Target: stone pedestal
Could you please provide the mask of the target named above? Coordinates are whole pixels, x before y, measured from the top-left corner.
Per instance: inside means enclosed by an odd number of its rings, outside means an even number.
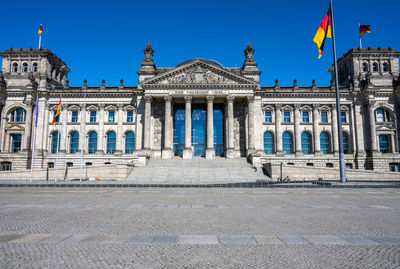
[[[162,152],[162,159],[171,159],[174,155],[173,151],[171,150],[173,149],[163,149]]]
[[[191,148],[185,148],[183,151],[183,159],[192,159],[193,156],[193,152]]]
[[[239,157],[240,155],[238,151],[233,149],[228,149],[226,152],[226,158],[231,159],[233,159]]]
[[[215,156],[215,150],[212,148],[213,149],[209,148],[211,149],[206,149],[206,159],[213,159]]]

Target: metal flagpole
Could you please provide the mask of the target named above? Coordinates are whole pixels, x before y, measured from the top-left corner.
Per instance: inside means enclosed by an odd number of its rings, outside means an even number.
[[[337,116],[338,114],[337,121],[338,130],[339,148],[339,152],[340,174],[340,179],[342,183],[346,183],[346,177],[345,168],[344,157],[343,144],[342,135],[343,137],[342,130],[341,115],[340,98],[339,89],[337,64],[335,38],[334,26],[333,11],[333,7],[332,0],[330,0],[331,6],[332,34],[333,48],[334,66],[335,80],[336,98],[336,102]]]
[[[30,183],[32,183],[33,166],[34,162],[34,152],[35,148],[36,134],[37,125],[38,115],[38,96],[37,94],[36,103],[35,119],[35,123],[33,131],[33,140],[32,145],[31,162],[30,180]]]
[[[81,142],[82,146],[81,148],[80,165],[80,184],[82,184],[82,180],[83,164],[83,154],[85,143],[85,139],[84,130],[81,130],[82,135],[82,139],[83,138]],[[81,109],[81,123],[83,120],[86,121],[86,114],[84,116]],[[86,107],[86,91],[84,94],[84,101],[83,106]],[[86,113],[86,109],[85,112]]]
[[[362,44],[360,32],[360,22],[358,25],[358,32],[360,44],[360,48],[362,48]]]
[[[58,175],[58,160],[59,152],[60,142],[61,134],[57,126],[57,135],[58,135],[57,139],[56,156],[56,170],[55,174],[54,181],[56,184],[56,179]],[[60,110],[59,119],[59,123],[61,122],[61,118],[62,112],[61,114],[62,110],[61,105],[60,103]],[[61,100],[61,97],[60,98]]]
[[[42,35],[39,35],[39,50],[41,47],[41,39]]]

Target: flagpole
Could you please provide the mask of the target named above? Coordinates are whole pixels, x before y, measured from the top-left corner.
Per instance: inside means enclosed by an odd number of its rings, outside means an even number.
[[[41,47],[41,39],[42,35],[39,35],[39,50]]]
[[[81,150],[80,171],[80,184],[82,184],[82,180],[83,164],[83,154],[85,143],[85,139],[84,130],[81,130],[82,136],[82,141],[79,142],[82,144]],[[86,121],[86,114],[84,115],[82,112],[84,110],[81,110],[81,121]],[[83,107],[86,108],[86,92],[85,90],[84,96],[84,100]],[[86,113],[86,109],[85,108],[85,113]]]
[[[38,97],[37,95],[36,102],[36,106],[35,119],[35,123],[33,131],[33,140],[32,144],[31,161],[30,179],[30,183],[32,183],[33,168],[34,160],[35,143],[36,139],[37,120],[38,114]]]
[[[358,25],[358,31],[360,44],[360,48],[362,48],[362,44],[360,32],[360,22]]]
[[[340,97],[339,90],[337,65],[335,37],[334,27],[333,8],[332,0],[330,0],[331,5],[332,27],[332,36],[333,46],[334,68],[335,78],[336,98],[336,102],[337,116],[338,114],[337,121],[338,130],[339,148],[339,153],[340,175],[340,179],[342,183],[346,183],[346,175],[345,168],[344,155],[343,144],[342,135],[343,137],[342,130],[341,116]]]
[[[59,130],[58,129],[58,125],[57,128],[57,133],[58,135],[57,140],[57,144],[56,151],[57,149],[56,156],[56,170],[55,174],[54,181],[56,184],[56,180],[58,175],[58,160],[59,152],[60,142],[61,134]],[[61,114],[62,110],[61,105],[60,103],[60,109],[59,122],[61,122],[62,112]],[[61,96],[60,99],[61,101]]]

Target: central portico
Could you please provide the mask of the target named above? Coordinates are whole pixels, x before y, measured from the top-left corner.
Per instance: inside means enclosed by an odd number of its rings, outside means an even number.
[[[189,160],[194,156],[204,157],[210,160],[216,156],[235,158],[248,155],[254,152],[254,91],[259,88],[259,77],[260,73],[253,58],[254,51],[249,44],[245,51],[246,60],[242,68],[225,68],[217,62],[211,60],[195,59],[184,62],[173,68],[156,68],[152,57],[154,52],[149,44],[145,51],[145,59],[139,72],[139,87],[143,90],[144,95],[142,103],[144,107],[143,132],[143,151],[150,157],[161,157],[167,159],[177,155]]]

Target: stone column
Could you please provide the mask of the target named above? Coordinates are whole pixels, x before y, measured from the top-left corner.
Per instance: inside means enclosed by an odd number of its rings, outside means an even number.
[[[0,148],[1,152],[3,152],[7,151],[7,147],[6,149],[5,144],[6,138],[7,136],[5,132],[5,128],[7,121],[7,117],[5,109],[5,108],[3,105],[1,116],[1,141]]]
[[[115,155],[121,155],[123,152],[123,141],[122,136],[123,136],[122,132],[123,122],[123,104],[117,104],[118,109],[117,122],[117,133],[116,150]]]
[[[234,96],[227,96],[228,110],[228,141],[227,158],[235,158],[234,141],[234,107],[233,109]]]
[[[314,104],[313,107],[313,129],[314,147],[314,154],[315,156],[319,156],[321,155],[320,144],[320,138],[319,123],[320,119],[319,114],[319,106],[318,104]]]
[[[294,105],[295,111],[294,110],[295,126],[295,146],[296,144],[295,152],[296,156],[302,156],[304,155],[301,148],[301,131],[300,127],[301,117],[300,108],[300,104],[296,104]]]
[[[185,147],[183,153],[183,159],[192,159],[193,154],[192,147],[192,121],[191,108],[192,96],[185,96]]]
[[[86,104],[84,103],[82,103],[81,106],[80,131],[80,140],[79,142],[80,146],[80,150],[84,149],[84,154],[85,152],[85,147],[86,129]]]
[[[254,131],[254,96],[247,96],[248,104],[248,146],[247,155],[249,155],[253,153],[255,153]]]
[[[45,111],[44,120],[43,136],[42,139],[43,151],[45,154],[46,155],[48,151],[48,143],[49,125],[50,127],[49,119],[51,111],[50,108],[49,104],[47,103],[44,110]]]
[[[143,137],[144,143],[144,150],[147,151],[148,157],[150,157],[151,149],[150,148],[150,143],[151,117],[151,103],[153,98],[150,96],[145,96],[145,110],[144,129],[144,139]]]
[[[355,121],[354,126],[355,124],[355,138],[357,150],[357,156],[365,156],[366,154],[365,150],[364,133],[364,122],[366,113],[363,110],[362,103],[358,102],[355,99],[353,109],[353,117]]]
[[[371,148],[370,148],[373,153],[377,153],[377,141],[376,132],[375,119],[374,106],[375,102],[374,100],[370,100],[367,104],[368,108],[369,120],[370,139],[371,143]]]
[[[104,142],[105,138],[104,131],[104,109],[105,105],[103,104],[99,104],[100,109],[99,112],[98,123],[99,121],[98,143],[98,148],[97,153],[102,154],[105,152],[104,147]]]
[[[281,108],[281,104],[276,104],[275,107],[275,129],[276,147],[276,155],[279,156],[283,156],[282,134],[281,129],[282,115]]]
[[[60,147],[60,153],[66,153],[67,146],[66,148],[67,140],[67,131],[68,113],[67,106],[66,104],[62,104],[62,111],[61,113],[62,115],[60,120],[61,124],[61,130]]]
[[[29,151],[31,142],[32,121],[33,114],[32,113],[33,109],[32,108],[33,103],[31,100],[27,100],[26,112],[25,119],[25,132],[23,144],[22,149],[22,151],[27,152]]]
[[[171,107],[172,97],[170,96],[166,96],[164,97],[165,103],[164,128],[165,135],[164,136],[164,148],[162,151],[162,158],[165,159],[170,159],[173,157],[172,144],[172,135],[171,114]]]
[[[206,97],[207,101],[207,144],[206,155],[206,159],[211,159],[215,156],[214,141],[213,112],[213,106],[214,96],[208,96]]]
[[[338,155],[339,153],[339,138],[337,122],[338,118],[336,107],[337,107],[336,104],[332,104],[331,107],[331,119],[332,135],[333,147],[333,151],[334,155]],[[339,120],[341,120],[340,118]]]
[[[354,110],[354,105],[352,104],[350,104],[349,114],[350,130],[350,139],[351,143],[349,146],[351,154],[352,152],[353,154],[356,150],[355,145],[356,145],[355,128],[355,121],[353,112]],[[346,152],[345,153],[346,155]]]

